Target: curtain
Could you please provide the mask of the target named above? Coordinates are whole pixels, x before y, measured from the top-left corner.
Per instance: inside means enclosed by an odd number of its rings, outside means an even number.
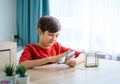
[[[37,43],[39,41],[39,37],[37,31],[38,28],[37,27],[39,18],[42,16],[43,16],[49,15],[49,0],[17,0],[17,30],[19,38],[18,43],[18,45],[22,46],[20,45],[25,46],[25,45],[30,43],[32,44]]]
[[[116,59],[117,56],[120,55],[120,15],[120,0],[73,0],[51,0],[50,3],[51,15],[57,17],[60,21],[62,25],[62,30],[59,38],[58,41],[65,46],[74,48],[75,49],[79,50],[83,50],[87,51],[96,52],[96,51],[110,53],[113,57],[111,58]],[[62,6],[60,5],[61,3],[62,5]]]

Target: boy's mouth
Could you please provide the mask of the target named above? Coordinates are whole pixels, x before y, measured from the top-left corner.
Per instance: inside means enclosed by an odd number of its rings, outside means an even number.
[[[54,42],[49,42],[51,46]]]

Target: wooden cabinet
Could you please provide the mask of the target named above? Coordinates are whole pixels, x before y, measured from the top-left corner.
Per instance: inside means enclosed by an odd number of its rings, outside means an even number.
[[[0,41],[0,71],[4,66],[6,64],[11,63],[15,65],[16,65],[16,54],[17,50],[16,52],[17,47],[17,43],[16,42],[12,42]]]

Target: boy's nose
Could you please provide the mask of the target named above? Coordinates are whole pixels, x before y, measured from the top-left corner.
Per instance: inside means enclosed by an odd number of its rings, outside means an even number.
[[[51,38],[54,40],[52,41],[56,41],[57,38],[55,37]]]

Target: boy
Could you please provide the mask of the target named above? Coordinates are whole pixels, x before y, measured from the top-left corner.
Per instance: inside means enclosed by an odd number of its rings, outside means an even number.
[[[38,33],[40,37],[40,39],[39,43],[35,44],[28,44],[25,48],[20,58],[19,63],[20,63],[24,64],[27,68],[31,68],[36,67],[42,65],[56,63],[61,60],[64,56],[67,56],[65,55],[73,49],[67,48],[66,48],[62,46],[57,42],[56,41],[58,36],[61,29],[61,26],[59,21],[55,18],[51,16],[43,16],[43,18],[42,16],[38,22]],[[73,67],[77,64],[82,63],[86,60],[85,59],[84,54],[78,51],[76,51],[73,57],[69,59],[66,63],[68,66]]]

